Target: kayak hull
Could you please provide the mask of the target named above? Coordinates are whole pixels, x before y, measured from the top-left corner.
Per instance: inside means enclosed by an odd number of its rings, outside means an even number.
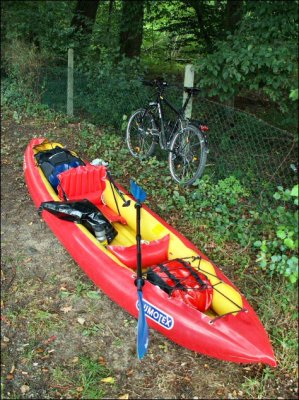
[[[268,336],[257,315],[242,294],[243,308],[239,313],[224,315],[217,318],[213,318],[170,296],[158,287],[146,281],[143,290],[143,295],[147,320],[149,327],[155,329],[174,342],[193,351],[226,361],[241,363],[264,363],[276,367],[276,362]],[[100,247],[92,234],[88,232],[79,224],[72,223],[58,218],[47,211],[43,211],[42,216],[47,224],[76,262],[92,281],[97,286],[116,303],[136,318],[138,317],[137,291],[134,282],[136,278],[136,272],[116,262],[116,258]],[[57,200],[50,191],[40,170],[36,165],[33,150],[34,146],[43,142],[43,138],[31,140],[26,150],[24,157],[24,173],[27,186],[34,203],[37,208],[45,201]],[[152,211],[144,205],[144,209],[169,231],[183,242],[185,246],[209,262],[208,258],[187,239]],[[232,287],[236,289],[226,276],[213,264],[218,277]]]

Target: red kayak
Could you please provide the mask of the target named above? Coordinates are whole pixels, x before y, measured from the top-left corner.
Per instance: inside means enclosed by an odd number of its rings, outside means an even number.
[[[144,310],[149,327],[158,331],[176,343],[191,350],[226,361],[241,363],[263,363],[276,367],[276,362],[268,336],[258,317],[244,296],[222,272],[199,250],[187,239],[145,205],[141,208],[142,266],[145,283],[142,290]],[[42,217],[76,262],[95,284],[114,301],[135,317],[138,317],[138,298],[135,284],[136,276],[136,217],[135,200],[119,185],[114,182],[105,165],[94,165],[81,159],[76,153],[65,148],[59,143],[50,142],[43,138],[31,140],[26,149],[24,157],[24,171],[26,183],[31,196]]]

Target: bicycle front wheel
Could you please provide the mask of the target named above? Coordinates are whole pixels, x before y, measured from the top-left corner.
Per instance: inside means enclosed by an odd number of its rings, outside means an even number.
[[[144,109],[140,109],[133,113],[129,120],[126,132],[126,142],[130,152],[132,156],[136,158],[143,159],[150,157],[154,153],[156,145],[154,133],[156,130],[154,125],[154,121],[152,115],[148,111]]]
[[[170,171],[171,175],[175,181],[183,185],[190,185],[203,174],[207,159],[207,153],[203,134],[193,125],[188,125],[186,128],[176,133],[170,145],[169,162]]]

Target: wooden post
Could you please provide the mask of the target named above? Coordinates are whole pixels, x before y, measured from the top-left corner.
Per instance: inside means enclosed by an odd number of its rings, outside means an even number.
[[[67,115],[72,116],[73,116],[73,77],[74,57],[74,51],[72,48],[68,49],[68,65],[67,84]]]
[[[185,68],[184,87],[193,87],[194,85],[194,66],[191,64],[187,64]],[[189,102],[185,111],[185,114],[187,118],[191,118],[192,110],[192,96]],[[186,92],[184,90],[183,97],[183,105],[188,95]]]

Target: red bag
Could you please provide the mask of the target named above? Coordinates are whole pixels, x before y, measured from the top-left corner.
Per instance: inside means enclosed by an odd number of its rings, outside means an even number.
[[[187,304],[201,311],[207,310],[211,304],[213,296],[213,288],[207,277],[193,268],[190,264],[180,259],[176,259],[174,260],[168,261],[162,264],[152,266],[147,273],[147,279],[152,283],[158,286],[170,295],[170,296],[181,300]]]

